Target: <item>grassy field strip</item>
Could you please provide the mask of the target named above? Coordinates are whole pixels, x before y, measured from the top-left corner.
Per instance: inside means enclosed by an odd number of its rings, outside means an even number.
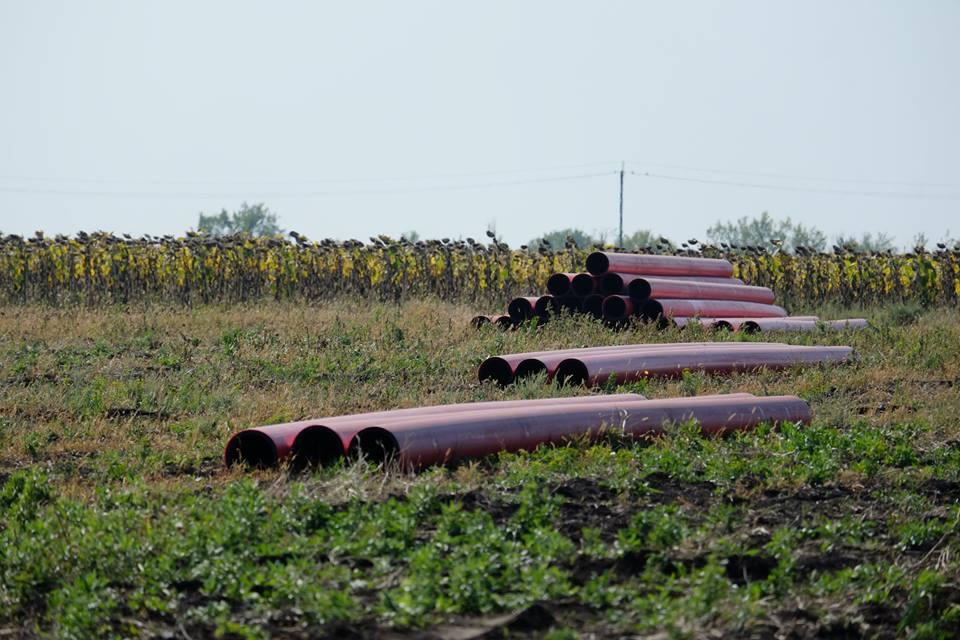
[[[54,309],[27,306],[0,308],[0,633],[14,636],[239,638],[448,634],[473,629],[559,639],[590,635],[784,637],[822,635],[947,638],[960,634],[960,393],[960,324],[955,311],[892,307],[854,311],[869,318],[876,329],[762,336],[791,344],[850,344],[861,357],[849,366],[644,381],[608,388],[659,398],[714,393],[797,394],[812,405],[815,421],[808,427],[763,428],[728,439],[702,438],[696,425],[679,425],[649,444],[609,440],[514,454],[414,475],[357,464],[295,476],[280,470],[248,474],[223,468],[222,448],[230,434],[244,427],[325,415],[468,401],[569,396],[586,390],[550,387],[536,377],[506,389],[476,383],[476,368],[486,355],[618,343],[710,340],[698,327],[660,332],[644,325],[616,333],[580,317],[507,333],[469,328],[472,307],[420,300],[396,305],[262,303],[246,307]],[[754,340],[734,333],[718,340]]]

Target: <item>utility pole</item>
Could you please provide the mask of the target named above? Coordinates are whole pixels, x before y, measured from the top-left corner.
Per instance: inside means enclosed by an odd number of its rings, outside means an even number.
[[[624,183],[625,163],[622,161],[619,176],[619,225],[618,246],[622,248],[623,244],[623,197]]]

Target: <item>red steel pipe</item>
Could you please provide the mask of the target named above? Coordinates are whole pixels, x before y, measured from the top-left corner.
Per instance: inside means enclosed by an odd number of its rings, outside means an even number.
[[[772,304],[776,297],[769,288],[745,285],[735,285],[689,281],[664,278],[635,278],[628,286],[629,296],[637,300],[645,300],[652,297],[658,300],[665,299],[691,299],[737,301],[751,302],[763,304]]]
[[[551,295],[547,295],[539,297],[534,306],[534,315],[544,319],[557,315],[560,307],[559,299]]]
[[[696,317],[675,317],[671,319],[674,326],[681,329],[691,324],[697,324],[714,330],[723,329],[734,331],[740,330],[744,322],[751,320],[753,318],[718,318]],[[788,316],[784,320],[808,321],[817,322],[818,316]]]
[[[720,259],[674,256],[630,254],[606,252],[595,252],[588,255],[586,263],[587,269],[591,274],[600,275],[610,271],[622,273],[668,276],[674,275],[689,276],[732,277],[733,271],[732,264],[726,260]]]
[[[777,424],[787,422],[809,423],[811,416],[809,406],[797,396],[752,397],[734,396],[707,397],[617,402],[606,406],[578,406],[462,413],[455,415],[416,418],[386,426],[373,426],[359,432],[350,445],[350,452],[375,462],[397,459],[402,468],[413,469],[506,451],[531,450],[542,444],[560,443],[579,437],[596,439],[609,432],[640,438],[661,434],[670,425],[695,420],[704,433],[714,435],[753,428],[763,423]]]
[[[573,278],[579,274],[575,273],[555,273],[548,278],[547,283],[547,289],[550,294],[556,297],[564,296],[571,293],[571,285]]]
[[[580,273],[574,277],[571,283],[572,292],[578,296],[585,297],[599,291],[600,283],[600,276],[596,276],[588,273]]]
[[[620,354],[641,354],[645,356],[664,355],[674,354],[680,351],[688,351],[721,350],[725,353],[730,353],[738,351],[770,348],[769,343],[713,343],[709,344],[697,343],[674,343],[670,344],[628,345],[618,349],[609,349],[602,351],[589,351],[579,355],[584,356],[600,353],[607,354],[613,353]],[[557,351],[523,359],[513,369],[513,382],[534,376],[542,372],[546,374],[548,380],[555,379],[558,366],[571,358],[576,358],[579,354],[573,354],[569,351]]]
[[[631,352],[590,354],[565,360],[556,367],[554,378],[562,384],[568,384],[592,386],[605,383],[613,377],[618,384],[644,378],[659,376],[680,376],[684,370],[724,373],[755,370],[760,368],[777,369],[787,368],[794,365],[846,361],[853,355],[850,347],[805,346],[779,345],[764,349],[746,349],[740,348],[678,351],[674,353],[648,355],[641,352]]]
[[[609,272],[597,277],[601,279],[599,285],[600,292],[606,295],[629,294],[629,284],[635,279],[648,278],[663,278],[668,277],[674,280],[682,280],[688,282],[699,282],[719,284],[741,285],[745,284],[741,279],[724,277],[692,276],[681,276],[677,275],[665,276],[657,276],[649,274],[632,274]]]
[[[508,305],[508,314],[515,323],[520,323],[539,315],[542,318],[547,316],[539,314],[536,310],[538,306],[542,307],[552,304],[552,296],[541,296],[535,297],[531,296],[514,298]]]
[[[639,394],[595,395],[527,400],[494,401],[408,408],[313,419],[246,429],[233,435],[225,447],[224,459],[227,466],[240,462],[257,467],[272,467],[292,456],[297,466],[329,464],[342,458],[353,435],[362,429],[375,423],[384,424],[417,416],[447,415],[464,412],[575,405],[583,403],[596,404],[643,399]]]
[[[785,318],[757,318],[743,321],[740,331],[747,333],[758,333],[764,331],[805,332],[816,331],[820,325],[832,329],[842,329],[847,328],[860,329],[865,328],[869,325],[865,319],[857,319],[822,321],[802,319],[797,317],[787,317]]]
[[[740,301],[718,300],[694,300],[672,299],[660,300],[652,298],[642,303],[641,314],[645,319],[652,320],[661,319],[665,321],[673,317],[710,317],[715,318],[738,317],[787,317],[787,311],[780,306]]]
[[[520,365],[527,360],[526,375],[531,375],[545,369],[545,365],[538,364],[537,359],[563,359],[596,353],[635,351],[656,351],[686,349],[704,349],[727,348],[732,344],[745,348],[761,348],[772,343],[758,342],[730,343],[718,342],[692,342],[690,343],[662,343],[615,345],[596,347],[563,349],[492,356],[483,361],[478,370],[479,381],[492,380],[504,386],[514,382]]]

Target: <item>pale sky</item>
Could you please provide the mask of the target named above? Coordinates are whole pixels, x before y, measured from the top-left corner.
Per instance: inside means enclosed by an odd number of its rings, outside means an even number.
[[[95,231],[176,234],[196,225],[198,213],[263,201],[280,217],[281,225],[312,237],[357,238],[415,230],[423,237],[477,237],[491,225],[514,246],[548,230],[571,226],[614,234],[618,201],[616,172],[622,160],[638,175],[626,175],[625,232],[645,227],[677,240],[698,237],[714,222],[769,211],[839,235],[883,231],[905,246],[920,231],[934,241],[960,233],[960,1],[570,2],[399,2],[77,1],[0,0],[0,232],[11,233]]]

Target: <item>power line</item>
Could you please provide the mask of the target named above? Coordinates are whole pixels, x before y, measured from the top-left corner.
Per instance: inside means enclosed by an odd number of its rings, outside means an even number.
[[[842,178],[835,178],[794,175],[778,173],[758,172],[698,167],[683,165],[641,162],[637,161],[630,161],[629,164],[644,167],[653,167],[711,174],[755,177],[810,182],[820,182],[844,184],[859,184],[895,186],[915,188],[960,189],[960,183],[934,183]]]
[[[480,178],[494,176],[539,173],[548,173],[600,167],[613,167],[620,163],[610,161],[536,168],[509,169],[490,171],[453,173],[428,176],[373,177],[355,178],[317,178],[282,180],[214,180],[200,181],[186,180],[140,179],[80,178],[66,178],[10,175],[0,176],[0,180],[7,181],[120,185],[146,185],[187,186],[222,185],[290,185],[382,183],[403,182],[431,182],[455,179]]]
[[[372,190],[351,190],[288,192],[265,192],[251,191],[243,193],[137,192],[52,189],[25,187],[0,187],[0,192],[36,195],[100,197],[146,199],[214,199],[263,198],[278,199],[285,198],[350,197],[392,195],[415,193],[442,192],[489,189],[525,185],[581,180],[604,176],[616,175],[615,170],[580,174],[492,182],[405,188],[391,188]]]
[[[630,175],[667,180],[716,185],[783,191],[875,197],[886,197],[896,199],[923,199],[946,200],[960,199],[960,193],[956,194],[909,192],[850,190],[796,186],[707,179],[643,172],[631,171]]]

